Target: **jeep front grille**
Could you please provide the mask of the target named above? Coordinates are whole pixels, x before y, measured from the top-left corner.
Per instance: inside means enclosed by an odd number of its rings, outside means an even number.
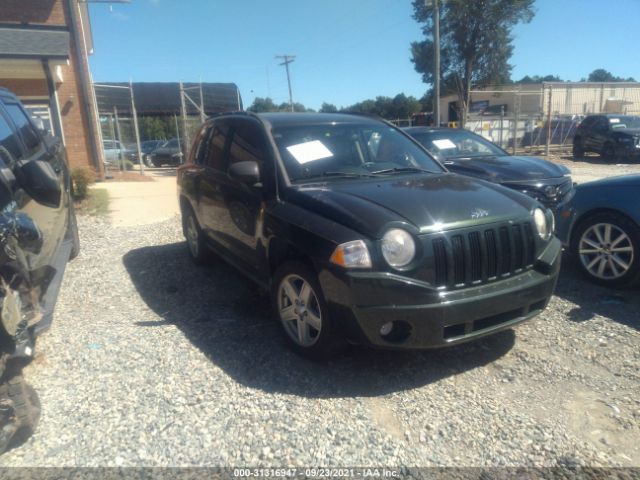
[[[460,287],[479,284],[518,273],[531,267],[535,258],[535,242],[531,225],[526,223],[490,228],[462,233],[456,233],[449,235],[445,233],[432,240],[434,282],[437,287]]]

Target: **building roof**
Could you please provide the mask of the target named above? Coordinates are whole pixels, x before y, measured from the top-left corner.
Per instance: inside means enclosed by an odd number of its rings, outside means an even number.
[[[139,82],[133,82],[133,89],[136,108],[138,115],[172,115],[181,113],[180,87],[178,82],[157,82],[153,83]],[[233,83],[202,83],[202,89],[205,114],[210,115],[222,112],[242,110],[242,100],[237,86]],[[130,112],[131,107],[129,90],[121,87],[128,87],[129,83],[101,83],[95,85],[96,98],[100,112],[111,112],[115,106],[119,112]],[[200,105],[200,83],[184,83],[183,85],[188,95],[196,104]],[[197,115],[199,110],[186,98],[185,105],[188,115]]]
[[[44,58],[65,59],[69,57],[69,49],[70,37],[69,32],[58,28],[18,28],[6,25],[0,28],[0,57],[11,58]]]

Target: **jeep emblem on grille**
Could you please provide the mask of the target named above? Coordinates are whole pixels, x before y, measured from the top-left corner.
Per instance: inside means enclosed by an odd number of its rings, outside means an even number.
[[[482,209],[477,209],[473,211],[471,215],[471,218],[476,219],[484,217],[487,217],[489,214],[490,213],[486,210]]]

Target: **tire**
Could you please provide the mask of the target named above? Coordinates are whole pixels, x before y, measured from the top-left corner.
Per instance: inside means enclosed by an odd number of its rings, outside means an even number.
[[[583,146],[582,146],[580,138],[575,138],[573,144],[573,158],[577,160],[579,160],[583,158],[585,154],[585,151]]]
[[[346,346],[346,342],[329,315],[328,309],[316,274],[312,268],[306,264],[295,261],[289,261],[277,268],[273,278],[271,293],[273,308],[287,343],[294,351],[301,355],[316,360],[324,360],[335,356]]]
[[[593,282],[601,285],[613,287],[623,287],[636,285],[640,278],[640,227],[625,216],[615,212],[603,212],[591,216],[580,222],[572,234],[571,243],[571,251],[574,261],[584,276]]]
[[[610,143],[606,143],[603,148],[601,155],[605,160],[610,161],[615,161],[617,156],[616,153],[615,147]]]
[[[0,384],[0,403],[2,410],[2,425],[0,425],[0,454],[12,447],[18,446],[23,443],[35,432],[40,416],[41,408],[39,399],[34,389],[26,383],[22,375],[16,375]]]
[[[204,234],[192,209],[187,206],[182,208],[183,230],[186,240],[188,253],[191,259],[195,264],[200,265],[206,264],[211,256],[207,246]]]
[[[151,160],[150,161],[149,155],[144,155],[143,160],[146,167],[150,168],[154,166]]]

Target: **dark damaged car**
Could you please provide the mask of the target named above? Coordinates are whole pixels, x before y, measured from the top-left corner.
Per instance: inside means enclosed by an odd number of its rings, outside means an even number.
[[[513,156],[481,136],[463,129],[420,127],[411,127],[404,129],[451,171],[459,174],[466,175],[497,183],[521,192],[533,197],[549,208],[554,208],[572,195],[573,187],[569,169],[564,166],[531,156]]]
[[[61,142],[36,127],[16,97],[4,89],[0,89],[0,340],[0,453],[17,441],[29,435],[35,428],[39,415],[39,405],[35,391],[23,381],[21,370],[34,357],[36,337],[51,324],[54,308],[67,262],[79,253],[78,234],[70,191],[70,179]]]
[[[400,349],[438,347],[468,341],[512,326],[542,313],[553,291],[559,271],[561,244],[553,235],[553,214],[534,199],[494,184],[450,173],[409,136],[388,123],[361,116],[341,114],[236,114],[221,115],[206,122],[198,133],[186,164],[178,169],[179,198],[188,250],[195,262],[204,262],[211,249],[271,293],[272,303],[287,340],[294,349],[309,356],[325,357],[346,341],[377,347]]]

